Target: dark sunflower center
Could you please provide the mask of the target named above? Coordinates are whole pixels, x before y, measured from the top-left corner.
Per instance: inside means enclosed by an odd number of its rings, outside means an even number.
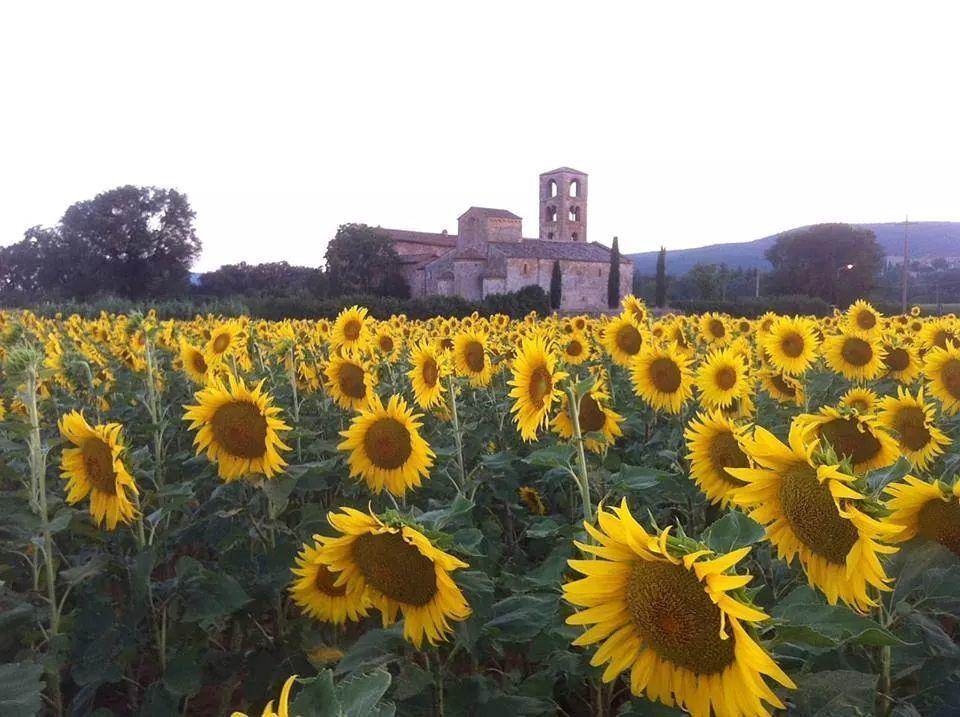
[[[642,345],[642,336],[638,330],[632,325],[627,323],[622,325],[617,329],[616,336],[616,344],[620,350],[629,355],[633,355],[639,352]]]
[[[914,406],[908,406],[898,409],[894,417],[894,427],[900,435],[902,444],[912,451],[920,450],[927,446],[931,438],[931,434],[926,426],[926,415],[921,408]]]
[[[545,367],[541,366],[534,370],[529,381],[529,397],[531,402],[538,408],[542,407],[546,397],[553,391],[552,377]]]
[[[334,586],[339,574],[330,570],[324,565],[319,565],[315,581],[316,588],[327,595],[335,597],[345,596],[346,590],[345,586]]]
[[[861,329],[870,330],[874,328],[877,323],[877,319],[873,312],[866,310],[861,310],[856,317],[856,323]]]
[[[869,343],[859,338],[851,337],[844,341],[841,351],[842,356],[845,362],[854,366],[861,367],[869,363],[873,357],[873,351]]]
[[[954,342],[956,341],[956,335],[951,331],[942,329],[937,331],[934,337],[933,342],[936,347],[947,349],[947,341]]]
[[[453,339],[449,337],[445,337],[440,340],[440,345],[443,351],[451,351],[454,347],[454,343]]]
[[[724,323],[718,320],[714,319],[709,322],[709,331],[711,335],[717,338],[723,338],[726,333],[726,329]]]
[[[399,468],[411,457],[412,449],[410,432],[404,424],[392,417],[384,417],[379,419],[367,428],[363,440],[364,449],[367,456],[376,467],[388,470]]]
[[[735,637],[731,635],[727,640],[720,639],[721,610],[710,599],[696,576],[680,565],[640,560],[635,563],[626,590],[626,601],[632,622],[644,641],[654,649],[658,656],[699,675],[720,673],[732,664],[735,658]]]
[[[839,418],[830,421],[819,427],[819,435],[831,445],[839,457],[849,457],[856,466],[875,457],[881,450],[882,446],[875,436],[868,430],[861,431],[859,422],[854,419]]]
[[[739,325],[739,330],[743,333],[744,333],[748,332],[750,328],[750,324],[749,323],[745,321],[741,321]]]
[[[577,357],[581,355],[583,351],[583,347],[579,340],[571,340],[566,347],[566,355],[573,357]]]
[[[235,401],[225,404],[217,409],[211,421],[213,431],[216,442],[232,455],[249,459],[264,457],[266,449],[267,423],[259,408],[250,402],[242,401]]]
[[[340,366],[338,374],[338,381],[340,389],[345,395],[355,399],[362,399],[366,394],[366,389],[364,371],[362,367],[349,363],[345,363]]]
[[[478,341],[472,340],[467,343],[464,348],[464,360],[469,370],[474,373],[480,373],[484,370],[485,360],[483,345]]]
[[[417,547],[406,542],[400,533],[369,534],[358,536],[353,549],[353,559],[367,583],[384,595],[400,603],[417,606],[427,605],[437,593],[436,574],[433,562],[421,553]]]
[[[586,433],[600,431],[604,428],[606,421],[606,417],[601,407],[594,397],[589,394],[585,394],[580,400],[579,413],[579,420],[582,431]]]
[[[717,387],[721,390],[726,391],[732,389],[736,384],[737,378],[737,374],[734,368],[729,366],[724,366],[715,374],[715,380]]]
[[[429,387],[433,387],[437,384],[439,371],[438,370],[438,366],[435,360],[431,358],[427,358],[423,364],[421,375],[423,382]]]
[[[379,340],[380,349],[385,352],[389,352],[393,350],[394,346],[394,342],[392,338],[386,335],[382,335]]]
[[[902,371],[908,368],[910,363],[909,353],[904,348],[893,348],[888,351],[884,361],[889,370],[896,371]]]
[[[870,407],[866,400],[860,398],[856,398],[851,400],[849,404],[851,408],[853,408],[861,412],[865,412],[869,410]]]
[[[355,341],[359,338],[361,329],[361,322],[355,319],[352,319],[344,323],[343,330],[344,337],[349,341]]]
[[[195,352],[193,355],[193,366],[196,372],[201,373],[206,373],[208,368],[207,364],[200,352]]]
[[[858,531],[852,523],[840,516],[828,486],[819,482],[814,469],[804,464],[797,464],[786,471],[782,479],[779,494],[782,509],[794,533],[810,550],[835,564],[844,565],[849,552],[858,539]]]
[[[783,336],[781,340],[780,345],[782,352],[790,358],[797,358],[801,356],[804,350],[804,339],[799,333],[791,331]]]
[[[215,353],[219,354],[224,352],[229,346],[230,342],[230,338],[229,334],[221,333],[215,339],[213,343],[213,349]]]
[[[939,542],[960,557],[960,504],[956,500],[948,502],[937,500],[931,500],[922,507],[918,515],[919,533],[924,537]]]
[[[791,397],[796,395],[796,387],[792,384],[787,382],[782,375],[778,373],[771,376],[771,382],[780,392]]]
[[[84,442],[81,449],[87,478],[92,485],[100,492],[111,494],[116,494],[116,473],[114,469],[112,450],[109,445],[99,438],[91,438]]]
[[[711,465],[719,476],[728,483],[739,486],[745,483],[727,473],[724,468],[749,468],[748,458],[741,448],[735,436],[729,432],[717,433],[711,440],[709,447],[709,454]]]
[[[670,358],[658,358],[651,363],[650,370],[650,378],[656,389],[661,392],[666,393],[673,393],[677,391],[681,385],[682,377],[679,367]]]
[[[960,359],[951,359],[944,363],[941,370],[941,377],[947,391],[955,398],[960,398]]]

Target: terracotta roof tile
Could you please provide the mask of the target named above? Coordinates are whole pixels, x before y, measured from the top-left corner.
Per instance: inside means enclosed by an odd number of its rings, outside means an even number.
[[[394,229],[378,227],[377,231],[387,236],[392,240],[396,242],[404,242],[417,243],[448,247],[452,247],[456,245],[457,235],[451,234],[424,232]]]

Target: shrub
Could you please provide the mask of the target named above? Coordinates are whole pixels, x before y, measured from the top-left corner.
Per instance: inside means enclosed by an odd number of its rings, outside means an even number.
[[[708,300],[689,300],[672,302],[673,307],[689,314],[695,314],[713,311],[738,317],[755,318],[770,310],[779,314],[825,316],[832,313],[833,307],[823,299],[800,295],[786,295],[773,297],[762,297],[758,299],[745,299],[732,301]]]

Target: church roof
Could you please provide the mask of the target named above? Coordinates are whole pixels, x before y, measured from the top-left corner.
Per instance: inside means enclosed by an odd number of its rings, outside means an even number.
[[[540,240],[534,239],[524,239],[520,242],[514,243],[497,243],[496,248],[510,258],[525,258],[596,262],[609,262],[611,249],[597,242],[582,243],[578,242]],[[626,257],[621,257],[621,263],[630,263],[630,259]]]
[[[448,247],[452,247],[456,246],[457,234],[437,233],[403,230],[378,227],[377,231],[386,235],[395,242],[405,242]]]
[[[582,175],[587,176],[587,173],[565,166],[564,166],[545,172],[541,173],[540,176],[551,175],[549,174],[569,173]]]
[[[521,217],[505,209],[490,208],[471,206],[468,210],[461,215],[461,218],[467,214],[472,213],[477,213],[489,217],[515,219],[520,220]]]

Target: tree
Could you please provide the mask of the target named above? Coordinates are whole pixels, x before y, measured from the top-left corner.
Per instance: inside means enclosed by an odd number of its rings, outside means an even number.
[[[615,236],[612,243],[610,255],[610,270],[609,268],[607,299],[609,308],[615,308],[619,305],[620,299],[620,253],[618,243],[618,238]]]
[[[778,236],[775,244],[767,250],[766,257],[774,267],[771,277],[772,287],[780,294],[803,294],[820,297],[841,306],[860,296],[865,296],[875,285],[884,264],[884,254],[872,231],[843,224],[836,223],[817,225]]]
[[[286,261],[255,264],[240,263],[222,266],[215,271],[203,273],[200,278],[199,293],[221,297],[237,295],[256,296],[285,296],[308,293],[318,295],[318,287],[322,285],[321,272],[318,268],[289,265]]]
[[[699,293],[699,298],[705,300],[714,299],[719,287],[718,269],[716,264],[709,264],[697,263],[692,267],[688,273],[690,279],[696,287]]]
[[[366,224],[344,224],[339,227],[335,236],[328,244],[325,257],[331,292],[335,295],[349,293],[367,293],[402,298],[409,295],[409,290],[400,268],[400,259],[389,237]]]
[[[631,292],[633,296],[639,297],[641,296],[642,286],[642,282],[640,274],[637,270],[636,266],[634,266],[634,270],[632,274]]]
[[[551,308],[555,310],[560,308],[562,297],[562,277],[560,264],[558,260],[555,260],[552,268],[552,272],[550,282],[550,292],[549,292]]]
[[[655,305],[661,308],[666,305],[666,293],[667,289],[666,272],[666,249],[662,245],[657,260],[656,276],[655,301]]]

